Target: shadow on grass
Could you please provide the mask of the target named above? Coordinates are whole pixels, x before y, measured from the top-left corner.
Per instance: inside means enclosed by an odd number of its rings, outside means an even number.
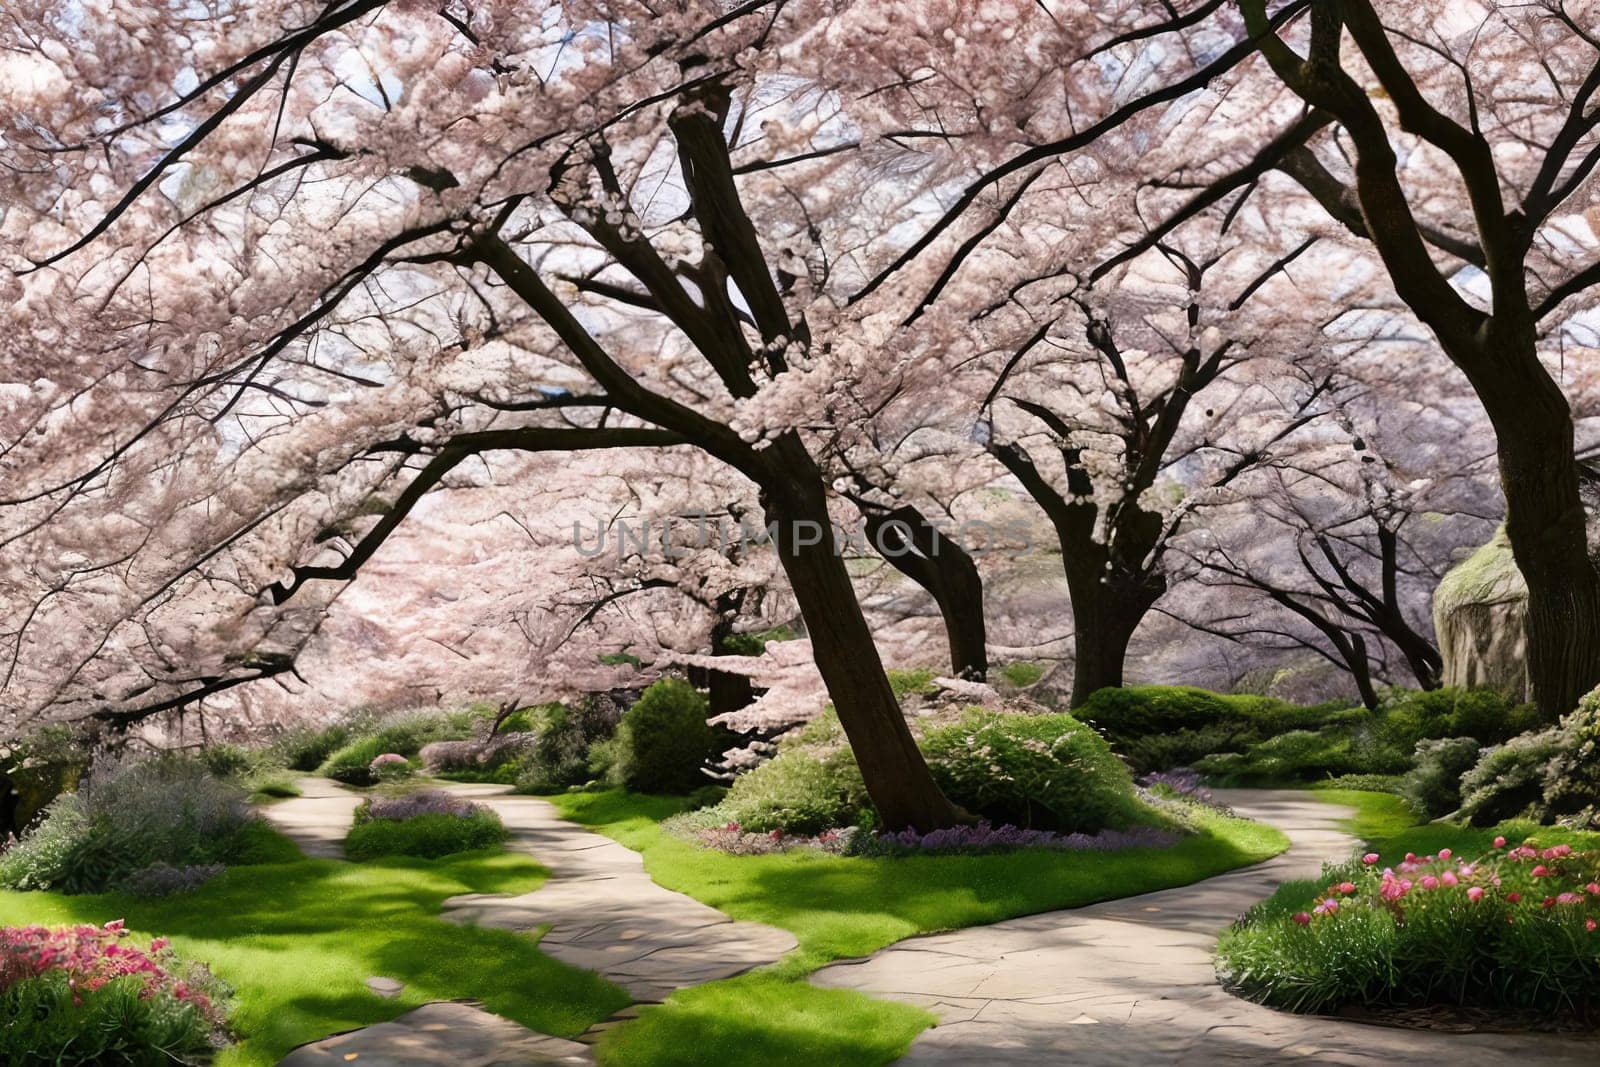
[[[630,1002],[626,994],[594,974],[558,963],[538,950],[536,936],[457,925],[437,917],[445,899],[463,893],[525,893],[542,882],[546,872],[528,857],[484,852],[433,860],[389,859],[360,864],[299,858],[293,862],[234,868],[195,891],[153,901],[116,894],[69,896],[50,893],[0,893],[0,923],[97,923],[121,917],[139,937],[168,936],[182,955],[205,961],[237,991],[231,1023],[243,1040],[219,1056],[218,1065],[273,1064],[293,1046],[336,1032],[383,1021],[431,1000],[470,998],[536,1031],[563,1036],[575,1034]],[[363,983],[375,974],[400,979],[407,987],[392,1001],[374,996]]]

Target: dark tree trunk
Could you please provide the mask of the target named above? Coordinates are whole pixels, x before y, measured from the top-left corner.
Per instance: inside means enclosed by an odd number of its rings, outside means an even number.
[[[1580,697],[1600,683],[1600,576],[1588,554],[1587,520],[1579,490],[1580,478],[1574,447],[1574,425],[1566,398],[1538,361],[1531,335],[1516,339],[1515,351],[1497,351],[1485,370],[1472,377],[1496,431],[1500,478],[1506,501],[1506,529],[1515,560],[1528,588],[1527,628],[1528,668],[1534,699],[1547,719],[1553,719],[1574,709]]]
[[[931,522],[915,506],[905,505],[890,511],[863,511],[866,532],[871,545],[893,566],[928,593],[939,608],[947,634],[952,672],[957,677],[979,681],[986,680],[988,668],[982,580],[970,553]]]
[[[861,770],[866,788],[885,828],[914,828],[922,833],[964,822],[967,816],[941,793],[913,738],[894,695],[834,539],[819,471],[797,438],[788,435],[773,444],[772,453],[793,476],[763,485],[763,505],[778,555],[788,577],[812,642],[814,657]]]
[[[755,691],[748,676],[712,669],[693,667],[688,672],[691,684],[708,690],[709,717],[713,718],[743,709],[755,700]],[[732,654],[727,647],[727,640],[734,636],[734,626],[738,611],[742,604],[744,590],[735,590],[720,594],[717,599],[718,619],[711,631],[712,656]]]
[[[1165,580],[1159,575],[1133,575],[1106,565],[1108,555],[1105,547],[1058,529],[1063,551],[1074,622],[1074,672],[1070,706],[1079,707],[1098,689],[1121,686],[1129,644],[1140,623],[1165,590]]]

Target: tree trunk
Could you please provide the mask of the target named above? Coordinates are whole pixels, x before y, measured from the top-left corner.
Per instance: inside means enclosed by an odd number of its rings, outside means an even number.
[[[1538,361],[1531,333],[1505,351],[1493,352],[1489,366],[1472,377],[1496,431],[1501,484],[1506,501],[1506,528],[1514,558],[1527,586],[1528,669],[1535,702],[1548,720],[1574,710],[1580,697],[1600,683],[1600,576],[1588,554],[1587,519],[1580,494],[1572,415],[1564,394]]]
[[[1132,635],[1166,587],[1160,576],[1151,576],[1142,582],[1127,576],[1120,580],[1103,566],[1104,551],[1076,553],[1075,565],[1066,568],[1074,622],[1074,671],[1070,707],[1080,707],[1097,689],[1122,686],[1125,662]],[[1071,551],[1063,540],[1063,551]]]
[[[988,668],[982,580],[972,558],[959,543],[948,537],[914,506],[906,505],[890,511],[863,512],[866,533],[872,546],[893,566],[929,594],[939,608],[947,634],[952,672],[957,677],[978,681],[986,680]]]
[[[749,677],[715,669],[691,668],[688,673],[691,684],[708,690],[709,719],[744,709],[755,700],[755,692]],[[732,654],[726,646],[726,641],[733,636],[736,614],[743,601],[743,589],[720,594],[717,598],[718,619],[712,629],[710,637],[713,656]]]
[[[912,736],[893,693],[834,539],[819,471],[797,438],[790,435],[773,442],[772,455],[791,476],[763,485],[763,503],[770,532],[810,635],[814,656],[883,826],[890,829],[912,828],[922,833],[966,822],[966,815],[941,793]]]

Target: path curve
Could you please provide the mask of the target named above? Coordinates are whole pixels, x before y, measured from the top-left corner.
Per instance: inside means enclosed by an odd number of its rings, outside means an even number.
[[[642,1002],[659,1002],[676,989],[733,976],[778,959],[798,944],[790,932],[758,923],[738,921],[686,895],[661,887],[645,871],[642,856],[617,842],[562,818],[552,804],[536,797],[511,794],[506,787],[487,785],[449,785],[442,787],[495,809],[512,835],[511,847],[531,854],[552,873],[535,891],[518,896],[464,895],[445,901],[443,918],[489,927],[530,931],[549,924],[539,949],[558,960],[602,974]]]
[[[1218,931],[1284,881],[1318,876],[1323,862],[1347,858],[1359,842],[1338,828],[1342,810],[1293,790],[1216,790],[1217,799],[1245,817],[1275,826],[1290,838],[1291,848],[1274,859],[1185,887],[898,942],[865,959],[828,966],[811,977],[821,987],[846,988],[927,1008],[941,1021],[916,1039],[902,1063],[1007,1065],[1074,1064],[1116,1065],[1313,1063],[1349,1065],[1471,1063],[1515,1063],[1522,1067],[1591,1066],[1600,1060],[1600,1045],[1591,1039],[1553,1035],[1441,1033],[1399,1029],[1280,1012],[1228,995],[1213,977],[1212,952]]]

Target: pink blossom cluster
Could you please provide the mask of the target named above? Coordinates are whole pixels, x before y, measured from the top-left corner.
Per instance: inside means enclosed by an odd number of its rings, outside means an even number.
[[[1408,852],[1397,866],[1376,869],[1382,858],[1375,852],[1363,855],[1360,882],[1348,880],[1329,885],[1310,910],[1293,915],[1293,922],[1307,928],[1318,917],[1332,916],[1351,906],[1384,907],[1403,923],[1407,907],[1421,906],[1430,899],[1460,898],[1470,905],[1499,901],[1506,909],[1506,922],[1515,923],[1520,912],[1532,915],[1560,908],[1555,919],[1582,918],[1586,931],[1600,932],[1600,919],[1573,909],[1595,909],[1600,915],[1600,853],[1575,853],[1571,845],[1561,844],[1542,849],[1528,843],[1507,849],[1505,837],[1496,837],[1493,852],[1468,863],[1446,848],[1422,857]],[[1529,907],[1518,909],[1526,899]]]
[[[214,1026],[222,1026],[224,1014],[211,996],[197,986],[209,978],[198,979],[177,957],[166,938],[154,938],[144,950],[126,942],[128,935],[122,920],[114,920],[100,927],[87,924],[55,929],[39,926],[0,928],[0,990],[54,971],[66,972],[76,1003],[116,979],[138,978],[142,1000],[163,994],[191,1005]]]

